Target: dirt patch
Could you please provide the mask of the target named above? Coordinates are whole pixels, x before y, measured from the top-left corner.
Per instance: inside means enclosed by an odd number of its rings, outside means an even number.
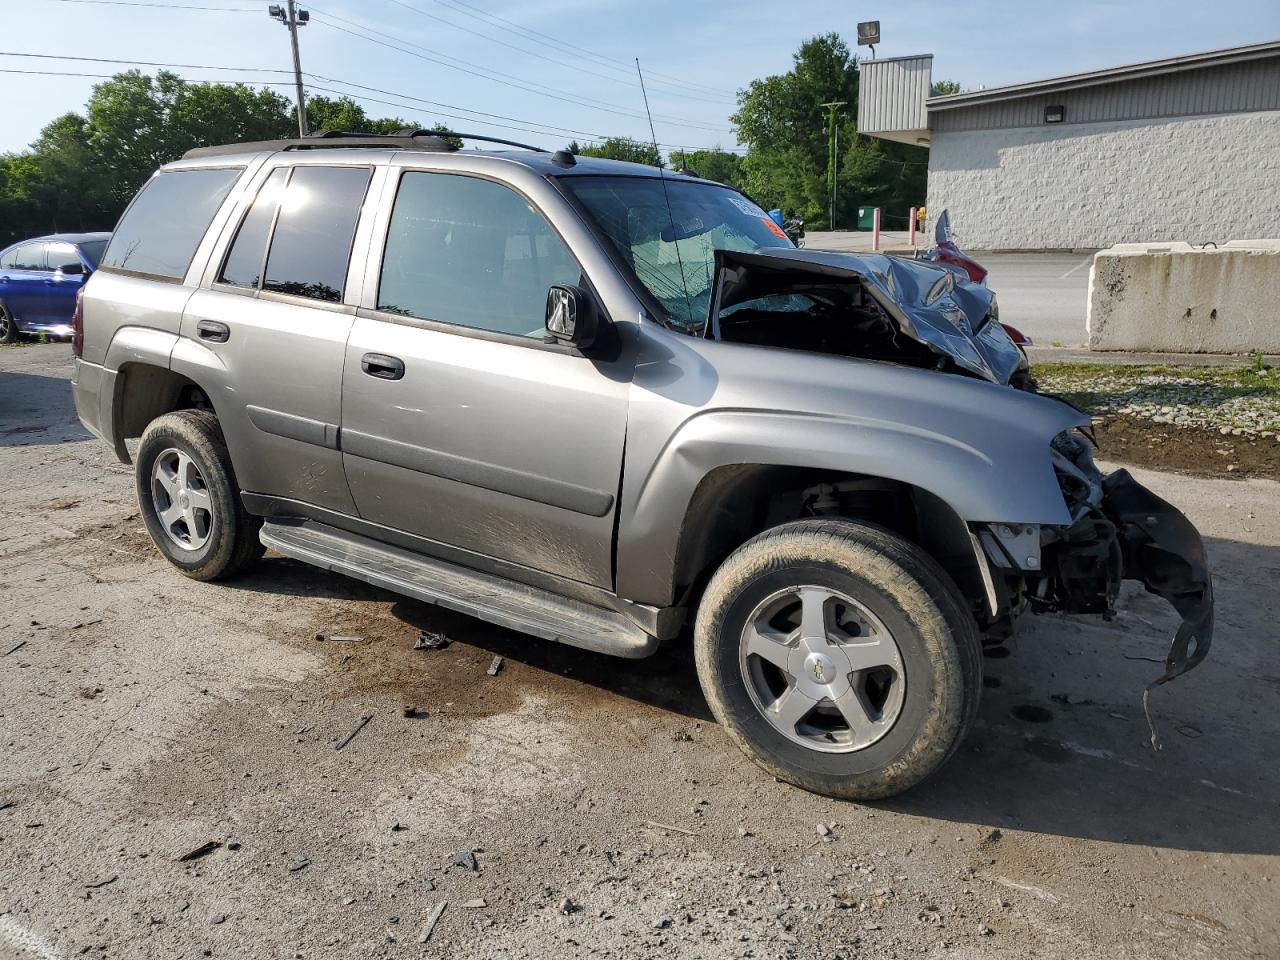
[[[1109,461],[1192,475],[1241,479],[1252,477],[1280,480],[1280,444],[1275,439],[1244,435],[1239,436],[1208,429],[1159,423],[1136,416],[1118,415],[1096,419],[1094,425],[1101,458]]]

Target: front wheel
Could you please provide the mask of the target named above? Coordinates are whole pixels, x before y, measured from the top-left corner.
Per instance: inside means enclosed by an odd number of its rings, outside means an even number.
[[[0,305],[0,344],[9,344],[15,342],[18,336],[18,330],[16,322],[3,305]]]
[[[136,459],[135,474],[140,511],[151,537],[168,560],[186,575],[196,580],[214,580],[240,573],[260,558],[265,550],[258,537],[262,521],[245,511],[220,425],[212,412],[205,410],[185,410],[160,416],[148,426],[141,439]]]
[[[878,799],[902,792],[935,771],[958,746],[976,710],[981,687],[981,651],[976,626],[949,576],[922,549],[883,529],[846,520],[814,519],[786,524],[759,535],[733,553],[713,576],[699,607],[695,629],[695,651],[700,683],[716,718],[749,757],[776,777],[814,792],[847,799]]]

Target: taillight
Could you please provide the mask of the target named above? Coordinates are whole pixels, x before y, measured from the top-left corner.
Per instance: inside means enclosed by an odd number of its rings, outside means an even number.
[[[1016,345],[1024,347],[1033,345],[1032,339],[1013,326],[1001,323],[1001,325],[1013,343]]]
[[[78,358],[82,357],[84,338],[83,309],[84,286],[77,291],[72,318],[73,335],[72,340],[74,357]]]

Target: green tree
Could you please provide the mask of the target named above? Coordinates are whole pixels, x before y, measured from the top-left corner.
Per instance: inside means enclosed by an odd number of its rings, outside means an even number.
[[[577,141],[570,142],[569,149],[571,153],[585,156],[598,157],[644,164],[652,166],[665,166],[661,156],[653,144],[640,142],[626,137],[609,137],[599,144],[578,145]]]
[[[959,82],[951,80],[940,80],[934,82],[931,87],[930,96],[944,96],[957,94],[961,92],[961,88]]]
[[[669,157],[671,166],[675,170],[690,169],[700,177],[737,187],[741,187],[743,183],[742,156],[717,148],[709,150],[689,151],[677,150],[672,152]]]
[[[905,223],[908,206],[924,202],[928,152],[921,148],[858,135],[856,120],[859,81],[856,58],[837,33],[813,38],[800,45],[789,72],[756,80],[738,95],[738,110],[730,117],[749,153],[742,163],[744,189],[766,208],[778,207],[819,227],[828,222],[831,189],[828,111],[822,103],[844,101],[838,120],[839,160],[836,173],[837,197],[835,223],[843,227],[853,224],[858,206],[877,205],[884,207],[887,224],[899,217]]]

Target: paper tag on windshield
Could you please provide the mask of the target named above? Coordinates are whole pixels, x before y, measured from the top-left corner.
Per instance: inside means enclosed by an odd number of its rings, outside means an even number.
[[[755,204],[743,197],[734,195],[736,196],[730,196],[730,202],[734,204],[737,208],[747,215],[755,217],[761,217],[766,216],[765,212]]]

